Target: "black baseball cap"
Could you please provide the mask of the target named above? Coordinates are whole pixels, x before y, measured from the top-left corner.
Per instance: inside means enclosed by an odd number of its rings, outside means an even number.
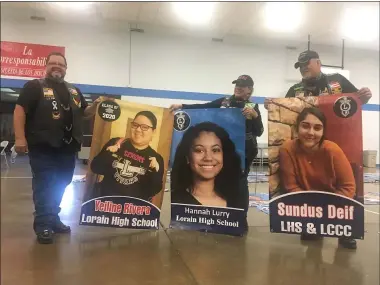
[[[300,54],[298,58],[298,60],[294,65],[294,66],[296,69],[300,67],[300,64],[304,64],[310,61],[310,59],[319,59],[319,56],[317,52],[310,50],[308,50],[301,53]]]
[[[238,77],[239,78],[235,80],[231,83],[243,87],[253,87],[254,83],[252,79],[249,75],[242,75]]]

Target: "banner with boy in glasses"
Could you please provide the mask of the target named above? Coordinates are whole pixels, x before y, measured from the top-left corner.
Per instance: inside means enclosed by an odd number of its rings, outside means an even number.
[[[159,225],[160,208],[162,204],[163,192],[168,164],[173,126],[173,116],[168,109],[124,101],[116,100],[110,100],[100,103],[96,117],[89,162],[89,169],[86,181],[86,191],[81,209],[80,224],[98,226],[147,229],[153,228],[158,229]]]

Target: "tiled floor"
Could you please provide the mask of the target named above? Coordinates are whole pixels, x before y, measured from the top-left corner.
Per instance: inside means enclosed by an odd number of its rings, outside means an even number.
[[[170,214],[170,200],[167,192],[165,195],[161,219],[162,225],[158,231],[145,231],[78,226],[79,212],[83,191],[83,183],[74,183],[67,188],[63,203],[62,220],[72,227],[72,234],[58,236],[54,245],[40,245],[36,243],[32,228],[33,210],[29,164],[21,157],[9,170],[2,168],[1,191],[1,285],[143,285],[180,285],[184,284],[213,285],[281,285],[320,285],[362,285],[379,285],[379,205],[366,206],[365,226],[366,232],[365,240],[358,241],[358,249],[354,251],[338,248],[336,239],[326,237],[323,242],[315,242],[301,243],[298,236],[281,234],[270,234],[268,224],[268,216],[252,207],[249,212],[249,234],[243,238],[168,229]],[[257,185],[251,184],[251,191],[266,192],[269,185],[262,183]],[[379,184],[365,184],[366,191],[379,191]],[[78,164],[75,174],[85,174],[85,166]]]

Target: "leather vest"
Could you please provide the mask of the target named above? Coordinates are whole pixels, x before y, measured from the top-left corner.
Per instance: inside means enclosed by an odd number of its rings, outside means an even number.
[[[65,110],[58,95],[44,78],[39,80],[41,87],[41,96],[33,116],[30,120],[27,121],[26,134],[27,141],[29,145],[47,144],[53,147],[60,147],[64,145],[64,131],[65,127],[64,120],[64,116]],[[72,117],[72,124],[71,135],[80,145],[82,142],[82,130],[84,111],[81,107],[81,97],[73,85],[65,81],[64,83],[70,95],[69,101],[69,105],[71,109]]]
[[[342,94],[342,84],[339,79],[339,78],[335,76],[337,74],[323,74],[323,72],[319,78],[302,79],[301,83],[296,87],[294,88],[295,92],[295,97],[314,96],[318,96],[322,94]]]

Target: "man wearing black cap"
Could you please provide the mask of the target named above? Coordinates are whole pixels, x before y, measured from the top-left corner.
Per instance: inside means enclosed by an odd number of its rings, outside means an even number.
[[[253,92],[253,87],[254,83],[252,79],[249,75],[241,75],[231,83],[235,84],[234,95],[227,97],[223,97],[207,103],[201,104],[179,104],[171,105],[170,108],[173,111],[180,109],[192,109],[215,108],[239,108],[243,109],[242,112],[246,119],[246,130],[245,153],[245,168],[243,180],[244,184],[244,189],[243,193],[244,199],[244,204],[243,206],[247,214],[249,203],[249,192],[247,179],[250,169],[251,164],[258,153],[257,142],[257,137],[261,136],[264,130],[258,104],[251,103],[250,98]],[[246,223],[247,231],[249,226]]]
[[[333,74],[325,74],[321,72],[322,65],[317,52],[310,50],[308,50],[303,52],[299,55],[298,60],[294,65],[295,69],[300,68],[300,72],[302,76],[302,81],[292,86],[287,93],[285,97],[292,97],[315,96],[348,93],[356,93],[362,104],[366,104],[372,96],[371,91],[367,88],[362,88],[359,90],[349,81],[342,75],[337,73]]]

